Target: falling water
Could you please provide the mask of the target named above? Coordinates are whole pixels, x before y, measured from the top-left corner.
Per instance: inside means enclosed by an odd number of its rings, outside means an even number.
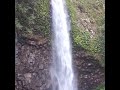
[[[52,16],[52,30],[53,36],[52,41],[53,39],[52,43],[53,53],[52,52],[53,56],[53,63],[51,67],[51,72],[52,86],[53,86],[52,90],[78,90],[75,87],[74,79],[74,75],[72,67],[72,59],[70,39],[69,35],[70,27],[70,23],[68,17],[68,15],[66,7],[65,0],[51,0]]]

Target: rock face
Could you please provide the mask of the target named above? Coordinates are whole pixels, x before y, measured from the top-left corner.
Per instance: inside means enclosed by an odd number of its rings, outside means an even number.
[[[17,43],[16,46],[16,54],[15,67],[15,71],[16,75],[15,73],[16,90],[50,90],[50,83],[49,68],[51,60],[50,55],[51,57],[50,49],[50,45],[42,44],[43,47],[41,49],[39,46],[39,49],[33,46],[31,46],[27,44],[25,44]]]
[[[77,76],[78,90],[94,90],[96,86],[97,87],[100,83],[104,83],[104,68],[102,67],[101,66],[98,62],[97,60],[96,60],[91,56],[84,54],[86,53],[82,51],[78,49],[79,50],[74,50],[73,53],[73,59],[74,59],[73,63],[75,71],[75,72]]]
[[[15,90],[51,90],[51,81],[49,73],[49,69],[52,61],[51,56],[51,44],[50,46],[47,41],[45,44],[41,44],[41,47],[32,46],[28,44],[24,43],[24,45],[21,41],[21,43],[17,42],[16,45],[16,51],[15,68]],[[99,84],[104,82],[104,68],[101,67],[97,61],[98,60],[93,60],[95,59],[91,56],[86,55],[85,51],[81,49],[75,48],[73,48],[73,65],[76,76],[77,83],[78,89],[79,90],[92,90]]]

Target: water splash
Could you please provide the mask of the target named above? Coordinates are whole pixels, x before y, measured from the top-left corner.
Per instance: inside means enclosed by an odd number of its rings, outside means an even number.
[[[70,22],[68,20],[68,15],[65,3],[65,0],[51,0],[52,14],[52,32],[53,36],[52,41],[53,39],[52,43],[53,53],[53,65],[51,67],[51,75],[52,83],[53,87],[52,90],[78,90],[75,87],[74,79],[74,75],[72,67],[72,59],[70,39],[69,35],[70,27]]]

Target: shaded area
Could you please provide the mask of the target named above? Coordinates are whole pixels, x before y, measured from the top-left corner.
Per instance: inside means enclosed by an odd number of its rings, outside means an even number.
[[[98,60],[95,60],[93,56],[87,55],[83,49],[80,49],[80,47],[78,48],[74,48],[73,51],[73,61],[74,59],[73,63],[75,71],[75,74],[77,74],[78,90],[95,90],[97,86],[101,85],[99,84],[104,84],[104,67],[101,67],[101,66]]]

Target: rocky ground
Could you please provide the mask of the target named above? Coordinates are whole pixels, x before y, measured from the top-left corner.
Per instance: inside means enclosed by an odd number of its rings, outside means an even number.
[[[15,62],[15,90],[51,90],[51,84],[49,72],[49,69],[52,61],[51,56],[51,44],[46,39],[46,42],[40,43],[38,45],[36,41],[28,40],[24,40],[24,39],[22,40],[17,40],[16,45],[16,52],[15,57],[16,55]],[[79,47],[75,47],[77,48],[73,48],[73,63],[74,71],[77,77],[78,90],[94,90],[100,83],[104,83],[104,68],[99,64],[97,60],[96,60],[91,56],[87,55],[84,50]],[[35,42],[36,44],[34,44]]]

